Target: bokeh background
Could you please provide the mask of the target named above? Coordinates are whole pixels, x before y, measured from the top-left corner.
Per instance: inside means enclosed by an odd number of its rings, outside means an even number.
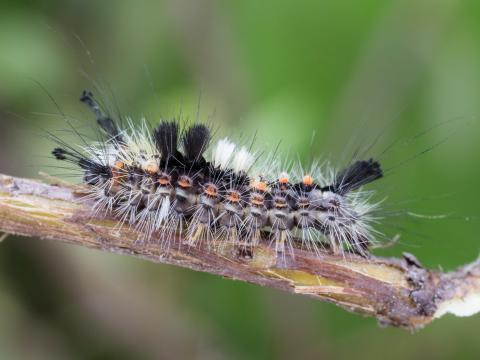
[[[401,233],[400,244],[377,254],[399,255],[404,251],[412,252],[426,265],[448,270],[477,258],[480,249],[478,237],[480,201],[478,156],[480,149],[480,1],[435,0],[288,1],[261,0],[224,1],[204,0],[120,1],[1,1],[0,6],[0,172],[35,178],[40,170],[59,175],[48,156],[52,146],[44,132],[67,129],[64,113],[72,123],[88,132],[95,119],[77,100],[82,89],[93,89],[110,109],[138,120],[144,114],[153,124],[161,117],[183,113],[183,119],[195,119],[200,104],[199,118],[212,122],[219,133],[249,140],[256,132],[259,148],[272,150],[281,139],[281,156],[308,160],[317,156],[339,161],[357,148],[370,148],[370,155],[381,155],[389,175],[371,188],[379,189],[379,197],[386,197],[384,231],[390,236]],[[373,319],[360,318],[326,303],[177,268],[65,245],[9,236],[0,246],[0,359],[308,359],[355,358],[425,359],[478,358],[480,316],[462,319],[447,316],[414,334],[399,329],[380,328]],[[407,213],[431,215],[436,219],[421,218]]]

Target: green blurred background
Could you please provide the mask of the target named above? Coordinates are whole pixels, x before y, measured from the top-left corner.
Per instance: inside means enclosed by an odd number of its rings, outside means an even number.
[[[474,259],[480,251],[477,234],[480,195],[478,162],[480,125],[480,1],[431,0],[291,1],[256,0],[231,1],[197,0],[129,1],[0,1],[0,172],[35,177],[40,169],[57,175],[48,156],[52,145],[43,136],[46,130],[66,129],[66,124],[47,92],[78,127],[94,123],[92,116],[77,100],[82,89],[94,89],[108,105],[138,120],[144,114],[152,123],[182,110],[185,118],[195,118],[199,95],[202,120],[210,116],[219,133],[247,139],[257,132],[258,145],[272,150],[280,139],[282,155],[339,159],[357,146],[367,147],[379,137],[369,154],[378,155],[391,143],[396,143],[382,159],[390,174],[372,188],[379,188],[379,198],[388,196],[384,206],[401,212],[385,220],[384,231],[390,236],[401,233],[401,244],[379,253],[399,256],[403,250],[414,253],[424,264],[448,270]],[[379,328],[374,320],[361,318],[326,303],[186,270],[61,244],[11,237],[0,245],[0,359],[161,359],[328,359],[332,358],[447,359],[479,358],[479,316],[463,319],[446,316],[413,335],[403,330]],[[428,220],[407,216],[406,211],[432,215],[445,214],[446,219]],[[422,156],[414,156],[436,144],[440,144]]]

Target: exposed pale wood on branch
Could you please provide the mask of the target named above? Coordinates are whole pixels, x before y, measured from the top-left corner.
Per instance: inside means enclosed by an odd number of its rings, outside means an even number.
[[[88,205],[80,202],[81,188],[58,182],[49,184],[38,181],[0,175],[0,232],[64,242],[105,251],[133,256],[156,262],[179,266],[308,296],[333,303],[352,312],[376,317],[381,324],[416,329],[449,312],[459,316],[468,316],[480,311],[480,260],[450,273],[445,273],[426,269],[411,255],[407,254],[401,259],[373,257],[369,259],[353,256],[343,258],[326,253],[319,256],[297,249],[293,257],[287,254],[283,260],[277,261],[275,252],[268,243],[261,244],[252,249],[253,257],[246,256],[233,245],[214,251],[204,246],[192,247],[182,244],[182,239],[176,239],[167,252],[157,244],[142,244],[137,241],[138,235],[135,231],[126,227],[119,229],[114,219],[92,217]]]

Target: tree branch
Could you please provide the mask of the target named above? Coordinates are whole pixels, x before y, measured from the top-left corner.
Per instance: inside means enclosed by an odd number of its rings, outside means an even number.
[[[425,269],[413,255],[407,254],[401,259],[373,257],[369,259],[353,256],[342,258],[327,253],[317,256],[295,248],[294,258],[287,254],[284,260],[277,261],[274,249],[265,242],[255,247],[249,257],[232,245],[226,245],[213,251],[204,246],[193,247],[182,244],[181,238],[172,243],[168,251],[155,244],[142,244],[136,241],[138,234],[128,227],[118,228],[114,219],[104,218],[92,218],[88,205],[78,201],[83,188],[55,181],[51,185],[38,181],[0,175],[0,232],[65,242],[96,249],[138,257],[151,261],[179,266],[295,293],[302,294],[333,303],[352,312],[376,317],[381,324],[414,329],[421,327],[449,312],[458,316],[470,316],[480,311],[480,260],[449,273]]]

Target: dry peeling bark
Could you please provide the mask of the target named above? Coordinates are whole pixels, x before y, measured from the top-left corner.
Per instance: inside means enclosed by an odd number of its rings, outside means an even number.
[[[114,220],[106,218],[92,218],[87,204],[83,204],[77,200],[81,195],[81,188],[54,181],[49,184],[38,181],[0,175],[0,232],[64,242],[115,253],[131,255],[155,262],[171,264],[192,269],[308,296],[333,303],[352,312],[376,317],[381,324],[414,329],[419,328],[447,313],[463,316],[468,316],[480,311],[480,260],[449,273],[425,269],[413,255],[407,254],[401,259],[373,257],[369,259],[353,256],[343,258],[325,253],[318,257],[301,250],[295,250],[294,257],[287,255],[279,262],[274,251],[267,243],[258,245],[248,254],[240,251],[234,246],[225,246],[215,252],[205,247],[192,247],[182,244],[181,239],[171,244],[168,252],[156,244],[142,244],[138,242],[136,232],[126,227],[119,230]]]

